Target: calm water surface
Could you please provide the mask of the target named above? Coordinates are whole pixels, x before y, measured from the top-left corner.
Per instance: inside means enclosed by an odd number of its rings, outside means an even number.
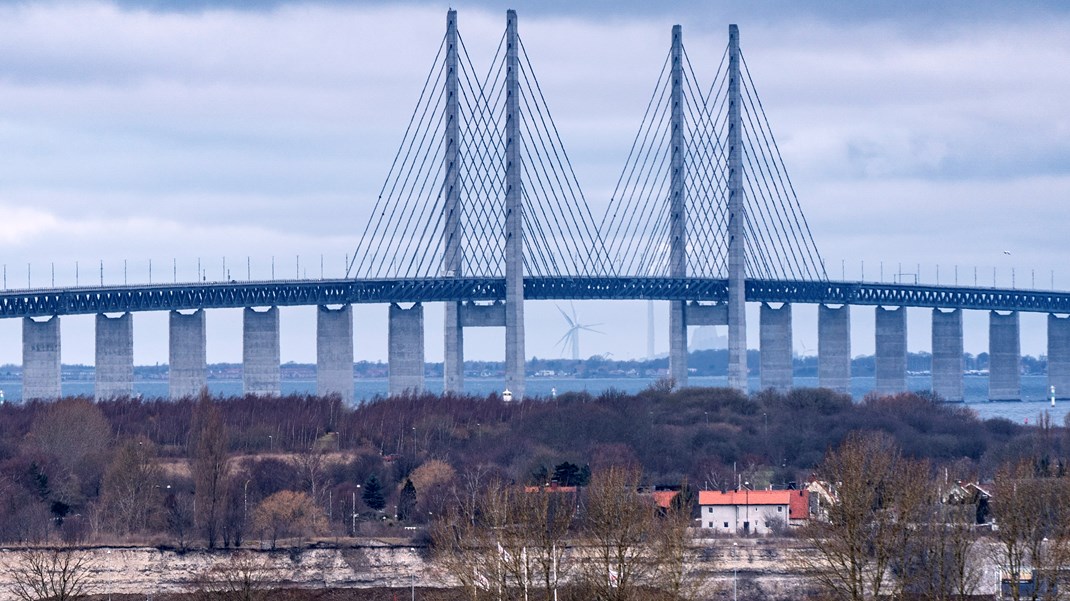
[[[991,402],[987,400],[988,376],[966,376],[965,381],[966,404],[982,418],[1002,417],[1019,423],[1034,422],[1039,414],[1046,409],[1051,412],[1055,423],[1062,424],[1066,413],[1070,411],[1070,401],[1057,402],[1053,409],[1047,399],[1047,376],[1022,376],[1021,383],[1023,402]],[[630,393],[637,392],[651,385],[654,380],[650,378],[615,378],[597,379],[541,378],[530,377],[527,381],[528,396],[550,397],[555,389],[558,394],[571,391],[586,391],[596,395],[611,388]],[[386,394],[388,386],[387,379],[360,379],[355,381],[355,398],[365,400]],[[505,381],[492,378],[465,378],[466,391],[481,395],[503,390]],[[145,381],[135,383],[135,391],[146,398],[167,397],[167,381]],[[241,380],[209,380],[208,387],[214,395],[239,395],[243,392]],[[282,394],[309,394],[315,391],[315,380],[283,380],[281,384]],[[89,381],[63,382],[63,394],[68,395],[93,395],[93,383]],[[852,381],[852,395],[859,400],[874,386],[873,377],[855,377]],[[21,400],[21,383],[17,381],[0,382],[0,388],[9,402]],[[690,384],[694,386],[726,386],[726,377],[691,377]],[[931,376],[908,376],[908,390],[930,390]],[[817,377],[796,377],[796,386],[817,386]],[[442,380],[427,379],[427,389],[432,392],[442,392]],[[756,392],[759,383],[757,378],[751,378],[750,389]]]

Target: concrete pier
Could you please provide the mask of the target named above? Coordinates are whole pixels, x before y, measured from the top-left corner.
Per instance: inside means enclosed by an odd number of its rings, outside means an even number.
[[[932,309],[932,392],[947,401],[960,402],[964,400],[964,358],[962,309],[946,310]]]
[[[1020,377],[1020,338],[1019,333],[1020,321],[1018,312],[1013,312],[1005,315],[991,310],[990,315],[989,340],[989,400],[1021,400]]]
[[[819,386],[850,394],[851,370],[850,306],[846,305],[836,308],[819,304],[818,313]]]
[[[1048,333],[1047,353],[1048,361],[1048,378],[1049,392],[1053,386],[1056,399],[1070,399],[1070,316],[1059,317],[1053,314],[1049,314],[1047,319]]]
[[[32,318],[23,318],[23,400],[39,399],[54,400],[61,396],[61,341],[59,316],[54,316],[46,320],[36,321]]]
[[[354,355],[352,305],[345,305],[339,310],[320,305],[317,310],[317,394],[323,396],[331,394],[339,394],[344,402],[349,403],[353,402],[354,392],[353,359]]]
[[[268,396],[279,396],[281,375],[280,362],[280,324],[278,307],[273,306],[261,312],[249,307],[243,309],[243,389],[245,394]]]
[[[688,380],[688,337],[686,317],[686,306],[684,301],[670,301],[669,338],[670,345],[669,366],[670,377],[675,381],[676,386],[683,387],[687,386]]]
[[[423,306],[418,302],[409,309],[405,309],[392,302],[389,307],[388,357],[389,371],[389,394],[398,395],[406,392],[419,393],[424,390],[424,323]]]
[[[94,397],[97,401],[119,397],[128,397],[133,395],[133,326],[131,313],[125,313],[120,316],[111,318],[104,314],[97,314],[95,321],[95,378]]]
[[[776,309],[765,303],[760,305],[760,380],[762,389],[771,388],[782,391],[790,389],[793,383],[792,314],[792,306],[786,303]]]
[[[1060,318],[1056,314],[1048,313],[1048,387],[1049,393],[1054,385],[1056,399],[1070,399],[1070,315],[1064,315]]]
[[[177,311],[170,311],[169,322],[169,396],[173,399],[196,396],[206,385],[207,364],[206,359],[206,323],[204,309],[199,309],[191,314],[184,314]]]
[[[894,394],[906,391],[907,335],[907,311],[905,307],[890,309],[878,306],[875,310],[875,379],[874,392],[881,394]]]
[[[445,305],[444,318],[444,392],[463,392],[464,382],[463,328],[461,322],[461,303],[448,301]]]

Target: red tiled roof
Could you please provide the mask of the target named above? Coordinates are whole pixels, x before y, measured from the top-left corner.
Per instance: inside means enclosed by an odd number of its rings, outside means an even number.
[[[679,493],[679,491],[656,491],[652,493],[657,506],[664,509],[670,509],[672,501]]]
[[[783,490],[756,490],[750,491],[741,490],[728,492],[712,491],[699,491],[699,505],[790,505],[790,499],[793,491]]]
[[[787,491],[791,493],[789,507],[789,518],[794,520],[803,519],[809,519],[809,500],[810,492],[805,489],[799,490]]]

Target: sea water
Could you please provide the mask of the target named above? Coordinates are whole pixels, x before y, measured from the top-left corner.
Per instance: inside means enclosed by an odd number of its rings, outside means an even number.
[[[964,393],[966,404],[982,418],[1005,418],[1018,423],[1033,423],[1044,409],[1050,411],[1054,423],[1061,425],[1070,408],[1070,401],[1058,402],[1053,409],[1048,398],[1047,377],[1042,375],[1022,375],[1021,380],[1022,401],[988,401],[988,376],[965,376]],[[589,378],[529,377],[526,382],[527,396],[548,398],[568,392],[585,391],[596,396],[607,390],[613,389],[633,394],[655,383],[654,378]],[[360,402],[387,395],[388,381],[384,378],[354,380],[355,399]],[[466,377],[465,392],[476,395],[485,395],[504,390],[504,379]],[[164,380],[135,382],[134,392],[144,398],[167,398],[169,384]],[[208,379],[208,390],[215,395],[231,396],[242,394],[242,381],[237,379]],[[280,385],[282,394],[314,394],[316,387],[315,380],[283,380]],[[93,381],[65,381],[62,385],[63,395],[93,395]],[[859,401],[874,387],[874,377],[853,377],[851,393]],[[21,381],[0,381],[6,402],[21,401]],[[907,377],[907,390],[926,391],[931,389],[931,377],[927,375],[912,375]],[[701,387],[722,387],[727,385],[727,377],[690,377],[689,385]],[[799,387],[817,387],[817,377],[795,377],[795,385]],[[428,391],[434,393],[442,392],[442,380],[428,379],[425,384]],[[749,387],[752,392],[759,389],[759,378],[751,377]]]

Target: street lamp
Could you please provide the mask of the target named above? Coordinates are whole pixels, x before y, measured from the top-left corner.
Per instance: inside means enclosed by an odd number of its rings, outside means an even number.
[[[738,577],[738,559],[735,557],[733,557],[734,564],[733,569],[733,601],[738,601],[738,589],[737,585]],[[733,556],[735,556],[738,547],[738,543],[733,542]]]

